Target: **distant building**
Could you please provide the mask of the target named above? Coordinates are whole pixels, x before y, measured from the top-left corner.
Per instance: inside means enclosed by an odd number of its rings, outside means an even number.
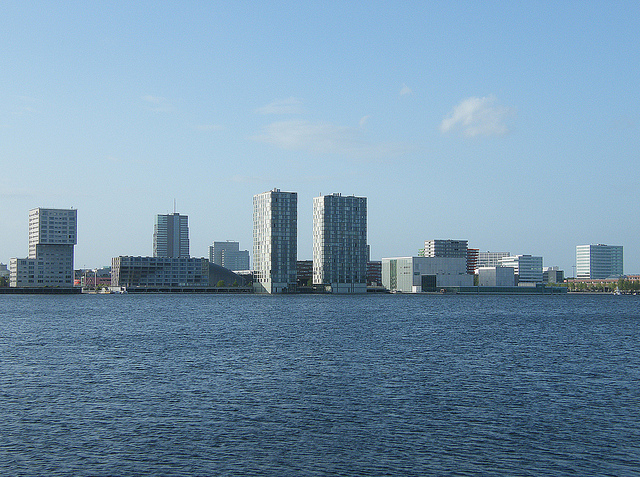
[[[515,284],[514,268],[510,267],[499,267],[480,267],[477,269],[478,277],[478,285],[481,287],[513,287]]]
[[[345,196],[338,194],[333,194],[313,198],[313,283],[317,285],[325,285],[334,293],[367,293],[367,280],[366,276],[368,256],[367,235],[367,197]]]
[[[54,287],[71,288],[74,284],[74,247],[77,243],[77,209],[54,209],[36,208],[29,211],[29,254],[27,259],[12,258],[10,262],[10,287]]]
[[[596,245],[580,245],[576,247],[576,275],[578,279],[597,279],[616,278],[623,275],[623,247],[609,245],[600,244]]]
[[[479,249],[475,249],[467,248],[467,273],[473,275],[478,267],[478,261]]]
[[[97,287],[109,287],[111,284],[111,267],[103,267],[99,269],[91,269],[77,270],[75,271],[76,281],[76,285],[86,289],[94,289]]]
[[[239,251],[239,242],[228,241],[223,242],[214,242],[209,248],[209,261],[233,271],[250,270],[249,255],[249,250]]]
[[[10,273],[8,269],[6,264],[0,263],[0,278],[8,278],[10,275]]]
[[[382,286],[382,261],[367,261],[367,286]]]
[[[217,285],[222,280],[225,286],[233,286],[236,281],[238,286],[242,286],[246,283],[243,278],[227,269],[215,264],[211,264],[207,258],[188,258],[184,257],[176,258],[119,256],[112,259],[111,276],[111,286],[116,287],[137,288],[156,288],[160,289],[173,288],[187,288],[212,287]]]
[[[487,251],[485,252],[479,251],[478,255],[477,266],[478,268],[485,267],[493,267],[500,266],[500,260],[501,258],[510,256],[510,252],[493,252]]]
[[[500,258],[500,265],[503,267],[513,267],[517,285],[518,284],[523,283],[541,283],[543,280],[543,257],[539,256],[525,255],[518,255]]]
[[[543,283],[564,283],[564,272],[557,267],[545,267],[543,270]]]
[[[383,286],[393,292],[413,293],[426,292],[434,292],[444,287],[464,287],[473,286],[473,276],[468,274],[466,257],[453,258],[437,257],[399,257],[395,258],[382,258],[382,282]]]
[[[297,287],[304,287],[311,286],[312,282],[313,274],[313,260],[297,260]]]
[[[153,242],[153,256],[165,258],[189,258],[189,237],[188,216],[174,213],[165,215],[157,215],[154,227]]]
[[[434,239],[436,240],[427,240],[424,244],[424,248],[419,251],[419,256],[428,257],[457,258],[467,258],[468,248],[468,240]]]
[[[297,246],[297,192],[281,192],[279,188],[256,195],[253,198],[253,247],[254,291],[258,293],[283,293],[294,291],[296,286]]]

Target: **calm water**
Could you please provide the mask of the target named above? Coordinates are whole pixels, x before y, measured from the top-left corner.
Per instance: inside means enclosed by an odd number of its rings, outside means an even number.
[[[451,296],[382,296],[350,297],[312,296],[12,296],[0,296],[0,475],[271,475],[275,476],[366,475],[640,475],[640,297],[586,296],[473,297]]]

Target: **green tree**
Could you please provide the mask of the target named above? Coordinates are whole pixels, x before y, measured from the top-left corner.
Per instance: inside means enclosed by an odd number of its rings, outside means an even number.
[[[239,285],[237,280],[233,280],[235,281],[233,282],[232,287],[238,287]]]
[[[218,287],[224,287],[225,285],[225,284],[224,280],[219,280],[216,285]]]

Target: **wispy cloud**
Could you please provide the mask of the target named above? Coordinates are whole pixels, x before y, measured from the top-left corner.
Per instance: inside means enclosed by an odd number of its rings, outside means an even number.
[[[465,99],[455,106],[449,114],[440,124],[440,131],[444,134],[456,130],[460,130],[464,136],[468,137],[483,136],[498,136],[506,134],[509,131],[504,121],[513,113],[510,109],[497,104],[495,96],[490,95],[481,98],[473,97]]]
[[[352,157],[361,158],[380,158],[400,154],[409,150],[406,146],[394,144],[370,142],[360,128],[339,126],[325,122],[312,122],[304,120],[291,120],[271,123],[263,128],[263,133],[251,139],[268,143],[289,150],[300,150],[315,154],[341,154]]]
[[[268,104],[257,109],[256,110],[257,113],[266,115],[273,114],[279,115],[286,114],[300,114],[303,112],[302,101],[294,97],[290,97],[285,99],[275,100]]]
[[[412,89],[407,86],[407,85],[403,83],[403,85],[401,89],[399,94],[402,96],[407,95],[409,95],[413,93]]]
[[[150,95],[146,95],[141,98],[147,105],[150,110],[154,112],[167,112],[172,110],[173,108],[170,102],[166,98],[157,96]]]

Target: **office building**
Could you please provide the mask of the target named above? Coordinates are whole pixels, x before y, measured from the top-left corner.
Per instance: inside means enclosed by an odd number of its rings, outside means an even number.
[[[435,239],[437,240],[427,240],[424,244],[424,249],[420,250],[418,255],[426,257],[458,258],[467,258],[468,248],[468,240]]]
[[[564,271],[559,269],[559,267],[545,267],[543,270],[543,283],[564,283]]]
[[[367,235],[367,197],[343,196],[337,193],[313,198],[313,284],[318,285],[323,285],[333,293],[366,293],[367,287],[367,266],[368,256]]]
[[[623,247],[600,244],[595,245],[580,245],[576,247],[576,276],[580,279],[598,279],[617,278],[623,275]]]
[[[543,257],[539,256],[525,255],[518,255],[514,256],[508,256],[500,259],[500,266],[505,267],[513,267],[517,285],[518,284],[535,283],[541,283],[543,280]]]
[[[189,258],[189,239],[188,216],[174,213],[173,214],[157,215],[154,227],[153,240],[153,256],[165,258]]]
[[[501,258],[510,256],[510,252],[495,252],[485,251],[487,252],[478,251],[477,268],[486,267],[493,267],[500,266],[500,260]]]
[[[254,291],[258,293],[283,293],[294,291],[296,286],[297,244],[297,192],[281,192],[279,188],[256,195],[253,198],[253,249]]]
[[[37,208],[29,211],[29,248],[28,257],[24,259],[12,258],[10,264],[10,287],[73,287],[74,255],[74,247],[77,243],[77,209],[53,209]]]
[[[239,251],[239,242],[227,241],[224,242],[214,242],[209,248],[209,259],[211,263],[214,263],[230,270],[239,271],[250,270],[249,257],[249,250]]]
[[[467,264],[466,257],[449,258],[445,257],[396,257],[396,258],[382,258],[382,283],[384,287],[393,292],[411,293],[430,292],[435,292],[445,287],[468,287],[473,286],[473,276],[467,273]]]

